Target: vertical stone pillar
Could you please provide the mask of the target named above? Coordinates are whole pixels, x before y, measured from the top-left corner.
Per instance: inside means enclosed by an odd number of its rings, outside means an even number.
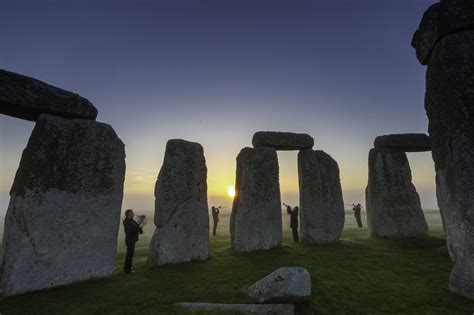
[[[236,184],[235,185],[236,194],[233,205],[231,217],[230,228],[232,248],[239,251],[252,251],[270,249],[281,245],[282,237],[282,221],[281,200],[279,186],[279,170],[276,150],[269,147],[260,147],[256,148],[246,148],[242,149],[237,158]]]
[[[450,277],[449,286],[452,291],[474,299],[474,74],[474,2],[469,0],[448,1],[444,0],[439,3],[431,6],[425,14],[419,28],[414,36],[412,44],[417,51],[417,57],[422,64],[427,65],[425,106],[429,121],[429,133],[433,143],[433,155],[437,177],[437,196],[446,231],[448,247],[454,266]]]
[[[298,166],[301,216],[300,223],[302,240],[309,243],[329,243],[336,242],[339,238],[342,232],[344,224],[345,216],[343,199],[338,166],[336,161],[332,157],[320,150],[305,149],[300,151],[298,155]]]
[[[420,199],[415,187],[412,183],[412,178],[409,163],[405,152],[388,149],[371,149],[369,156],[369,174],[368,185],[366,191],[366,206],[369,231],[373,237],[396,238],[407,238],[421,236],[426,236],[428,232],[428,227],[421,206]]]
[[[66,119],[46,114],[42,114],[38,119],[23,154],[10,194],[11,198],[5,219],[1,279],[1,290],[4,295],[12,295],[71,283],[77,281],[110,276],[115,269],[117,241],[123,192],[125,169],[125,156],[124,145],[111,126],[91,120],[77,119]]]
[[[209,225],[207,195],[207,169],[203,149],[200,144],[181,140],[168,140],[163,165],[159,174],[155,189],[155,213],[154,222],[157,227],[150,244],[149,253],[149,262],[154,265],[174,264],[194,260],[203,260],[209,257]]]

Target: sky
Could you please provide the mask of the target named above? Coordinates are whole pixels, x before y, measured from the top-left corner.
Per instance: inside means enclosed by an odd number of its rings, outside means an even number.
[[[0,3],[0,68],[29,76],[77,93],[91,101],[100,110],[97,120],[112,125],[126,146],[127,164],[123,208],[132,208],[138,211],[152,211],[154,206],[154,185],[163,160],[166,141],[178,138],[202,143],[207,161],[209,206],[223,204],[230,211],[232,199],[226,189],[234,185],[236,157],[241,149],[251,145],[252,136],[256,131],[269,130],[307,133],[315,138],[315,149],[324,150],[338,162],[345,203],[363,203],[368,173],[368,153],[376,136],[391,133],[426,132],[428,123],[424,109],[425,69],[417,61],[410,42],[425,10],[434,0],[231,0],[107,1],[5,0]],[[9,200],[8,192],[34,123],[10,117],[0,116],[0,215],[4,216]],[[409,154],[414,180],[424,208],[436,208],[434,168],[430,152]],[[298,204],[297,151],[279,152],[281,199],[292,204]]]

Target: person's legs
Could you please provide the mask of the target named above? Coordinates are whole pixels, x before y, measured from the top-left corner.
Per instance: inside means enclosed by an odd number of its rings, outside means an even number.
[[[213,235],[216,235],[217,226],[217,222],[215,221],[214,220],[213,229]]]
[[[356,216],[356,220],[359,228],[360,228],[364,227],[362,225],[361,216],[359,215],[360,216]]]
[[[292,230],[293,238],[294,242],[299,242],[299,240],[298,229],[296,228],[292,228]]]
[[[127,247],[127,251],[125,259],[124,269],[125,273],[130,273],[132,269],[132,264],[135,246],[135,242],[130,242],[126,243]]]

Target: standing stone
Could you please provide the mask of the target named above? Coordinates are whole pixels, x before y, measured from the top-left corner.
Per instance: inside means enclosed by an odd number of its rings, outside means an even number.
[[[433,142],[433,155],[437,177],[437,193],[438,201],[446,231],[449,251],[452,259],[455,264],[450,277],[450,289],[474,300],[474,193],[472,188],[474,184],[474,121],[472,117],[474,113],[474,78],[472,74],[474,70],[474,27],[467,22],[465,27],[444,36],[433,44],[432,51],[424,64],[428,64],[425,105],[429,120],[429,132]],[[413,44],[418,53],[422,47],[415,39],[423,36],[427,31],[431,32],[443,22],[440,16],[458,20],[458,12],[472,12],[472,3],[455,3],[451,5],[459,10],[444,10],[441,5],[438,9],[439,13],[429,25],[423,20],[414,38]]]
[[[154,222],[157,228],[154,234],[150,245],[149,256],[150,263],[154,265],[174,264],[196,260],[203,260],[209,257],[209,227],[207,193],[207,169],[203,149],[200,144],[177,139],[168,141],[163,164],[158,177],[155,188],[155,211]]]
[[[64,117],[73,118],[96,119],[98,112],[96,108],[86,99],[77,94],[55,87],[38,80],[18,74],[0,69],[0,113],[22,119],[34,121],[43,113],[47,113]]]
[[[405,152],[387,149],[371,149],[369,156],[369,176],[368,185],[366,191],[366,203],[368,226],[371,235],[375,237],[396,238],[406,238],[422,236],[426,236],[428,232],[428,227],[421,206],[420,199],[415,187],[412,183],[411,169]]]
[[[113,273],[116,261],[116,251],[122,199],[125,168],[125,155],[123,143],[117,136],[111,126],[90,120],[78,119],[65,119],[55,116],[43,114],[39,118],[23,153],[10,194],[11,198],[5,219],[3,242],[1,289],[4,295],[12,295],[71,283],[76,281],[109,276]]]
[[[264,146],[276,148],[274,149],[279,150],[297,150],[309,148],[312,148],[314,144],[314,139],[310,135],[306,134],[285,132],[264,131],[260,131],[255,133],[252,140],[252,143],[255,148]]]
[[[429,133],[433,143],[433,159],[435,163],[438,204],[440,208],[446,232],[448,248],[454,264],[449,283],[450,290],[474,300],[474,128],[474,0],[443,0],[440,4],[433,6],[426,12],[418,30],[414,36],[412,44],[417,52],[417,56],[424,55],[424,59],[419,59],[422,64],[427,64],[425,106],[429,121]],[[426,46],[421,39],[433,37],[432,34],[437,34],[436,39],[431,41],[429,54],[425,54]]]
[[[270,249],[281,245],[282,237],[282,219],[281,202],[279,186],[279,171],[277,155],[275,149],[267,147],[260,147],[258,148],[246,148],[242,149],[237,158],[236,182],[235,187],[236,195],[234,199],[230,224],[230,228],[232,248],[239,251],[253,251]]]
[[[300,151],[298,155],[298,164],[301,218],[301,236],[303,241],[311,243],[329,243],[336,242],[339,238],[343,229],[345,217],[344,206],[338,166],[336,161],[323,151],[310,149]]]

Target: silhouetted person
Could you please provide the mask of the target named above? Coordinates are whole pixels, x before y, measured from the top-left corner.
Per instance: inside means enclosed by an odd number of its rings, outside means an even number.
[[[219,215],[220,211],[219,208],[221,207],[214,207],[213,205],[212,209],[213,225],[213,235],[216,235],[217,225],[219,221]]]
[[[294,206],[293,211],[291,207],[292,206],[286,205],[287,209],[287,213],[290,214],[290,228],[292,229],[292,233],[294,242],[299,242],[298,227],[298,222],[299,208]]]
[[[134,272],[132,268],[132,262],[134,254],[135,247],[135,243],[140,239],[138,235],[143,233],[143,231],[139,224],[133,220],[134,213],[132,209],[125,210],[125,218],[123,222],[125,234],[125,242],[127,247],[127,251],[125,259],[124,268],[125,273],[129,274]]]
[[[361,213],[361,208],[362,210],[361,204],[356,204],[358,205],[353,204],[353,208],[354,214],[355,217],[359,228],[360,228],[364,227],[362,226]]]

